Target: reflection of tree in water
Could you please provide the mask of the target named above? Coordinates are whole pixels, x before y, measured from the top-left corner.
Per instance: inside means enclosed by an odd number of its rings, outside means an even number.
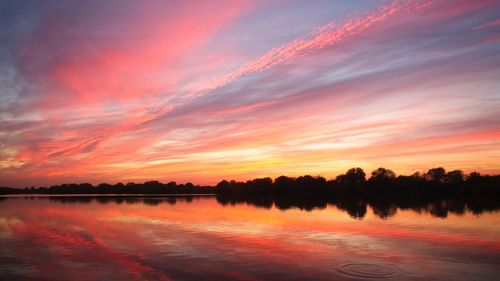
[[[346,212],[353,218],[361,219],[366,216],[368,207],[372,209],[374,215],[380,218],[389,218],[396,215],[398,209],[403,210],[411,210],[420,213],[427,213],[435,217],[446,218],[449,213],[460,215],[469,212],[476,214],[480,214],[486,211],[493,211],[498,210],[498,206],[489,208],[484,205],[481,207],[476,203],[469,205],[469,202],[464,200],[452,200],[454,199],[431,201],[418,201],[418,200],[402,202],[384,200],[380,201],[369,199],[362,199],[350,197],[340,198],[317,198],[311,197],[307,198],[281,197],[272,198],[274,197],[259,198],[254,196],[250,197],[232,197],[220,194],[217,198],[218,203],[224,206],[228,205],[247,204],[261,208],[269,209],[273,207],[277,208],[281,210],[296,209],[307,211],[319,210],[324,209],[328,206],[332,206],[342,211]]]
[[[162,200],[160,199],[149,199],[145,198],[147,199],[143,199],[143,203],[147,205],[154,206],[158,205],[162,203]],[[175,202],[174,203],[175,205]]]
[[[331,206],[348,213],[353,218],[361,219],[366,216],[368,208],[372,208],[373,214],[381,218],[389,218],[395,215],[398,209],[403,210],[410,210],[420,213],[427,213],[435,217],[446,218],[449,213],[460,215],[468,212],[478,215],[486,211],[495,211],[499,209],[499,202],[492,200],[486,201],[479,198],[472,198],[428,199],[416,198],[400,200],[374,197],[352,196],[310,196],[293,196],[273,195],[261,196],[253,195],[249,196],[241,195],[237,196],[220,194],[216,196],[182,196],[148,197],[136,196],[132,197],[98,196],[88,196],[24,197],[30,200],[48,200],[64,204],[89,204],[93,202],[101,204],[143,204],[149,206],[157,206],[163,204],[174,205],[178,203],[191,203],[206,197],[215,198],[221,206],[244,204],[267,209],[276,208],[281,210],[298,209],[305,211],[321,210]],[[0,198],[5,201],[8,198]]]
[[[366,214],[367,210],[367,206],[365,202],[353,200],[346,200],[348,201],[340,202],[336,203],[335,206],[339,209],[347,212],[351,217],[356,218],[363,218]]]
[[[174,205],[178,202],[182,202],[191,203],[195,200],[195,198],[199,199],[206,196],[176,196],[154,197],[150,197],[136,196],[132,197],[126,196],[98,196],[88,195],[86,196],[59,196],[51,197],[53,196],[41,197],[26,197],[28,198],[44,200],[48,200],[60,203],[78,203],[89,204],[95,202],[101,204],[106,204],[110,203],[119,204],[142,204],[150,206],[156,206],[161,204],[165,204]]]
[[[375,215],[381,218],[387,218],[391,217],[395,215],[397,211],[397,207],[393,204],[392,203],[385,200],[381,200],[381,201],[370,202],[372,203],[370,205]]]

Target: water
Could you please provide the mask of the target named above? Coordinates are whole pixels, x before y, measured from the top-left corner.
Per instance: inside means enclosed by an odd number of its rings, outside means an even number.
[[[400,210],[384,220],[369,208],[363,219],[357,219],[332,205],[310,211],[296,209],[260,208],[248,204],[222,205],[213,197],[125,198],[85,198],[11,197],[0,200],[0,280],[455,280],[495,280],[500,274],[500,212],[485,212],[480,215],[470,214],[448,214],[446,218],[434,216],[430,213]]]

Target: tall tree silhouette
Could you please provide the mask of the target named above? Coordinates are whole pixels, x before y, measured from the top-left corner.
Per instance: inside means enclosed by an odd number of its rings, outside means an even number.
[[[366,174],[362,168],[356,167],[357,168],[352,168],[348,170],[345,174],[337,176],[336,181],[342,184],[353,185],[358,185],[364,183],[366,180]]]
[[[381,167],[371,172],[371,176],[370,181],[378,183],[383,183],[391,181],[395,179],[396,178],[396,174],[391,170],[384,168]]]

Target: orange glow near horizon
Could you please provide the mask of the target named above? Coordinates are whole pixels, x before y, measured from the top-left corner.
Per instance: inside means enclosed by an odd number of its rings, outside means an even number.
[[[348,3],[344,1],[316,1],[310,4],[282,1],[175,1],[134,3],[116,6],[111,3],[84,3],[80,4],[48,3],[33,7],[11,5],[19,16],[0,20],[7,43],[0,56],[0,81],[4,90],[0,94],[0,186],[40,186],[73,182],[108,183],[155,180],[215,184],[223,179],[247,180],[258,177],[297,176],[308,174],[332,178],[352,167],[363,167],[367,173],[379,167],[391,168],[398,174],[410,174],[436,167],[493,174],[500,173],[500,100],[499,96],[500,48],[497,0],[459,1],[395,0]]]

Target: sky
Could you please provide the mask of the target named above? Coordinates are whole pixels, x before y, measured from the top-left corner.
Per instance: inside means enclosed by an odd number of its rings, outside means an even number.
[[[0,1],[0,186],[26,187],[78,182],[138,182],[153,180],[214,184],[223,179],[245,180],[259,177],[296,176],[308,174],[332,178],[352,167],[363,167],[367,173],[379,167],[390,168],[398,174],[409,174],[435,167],[493,174],[500,173],[500,0],[403,0],[227,1]]]

